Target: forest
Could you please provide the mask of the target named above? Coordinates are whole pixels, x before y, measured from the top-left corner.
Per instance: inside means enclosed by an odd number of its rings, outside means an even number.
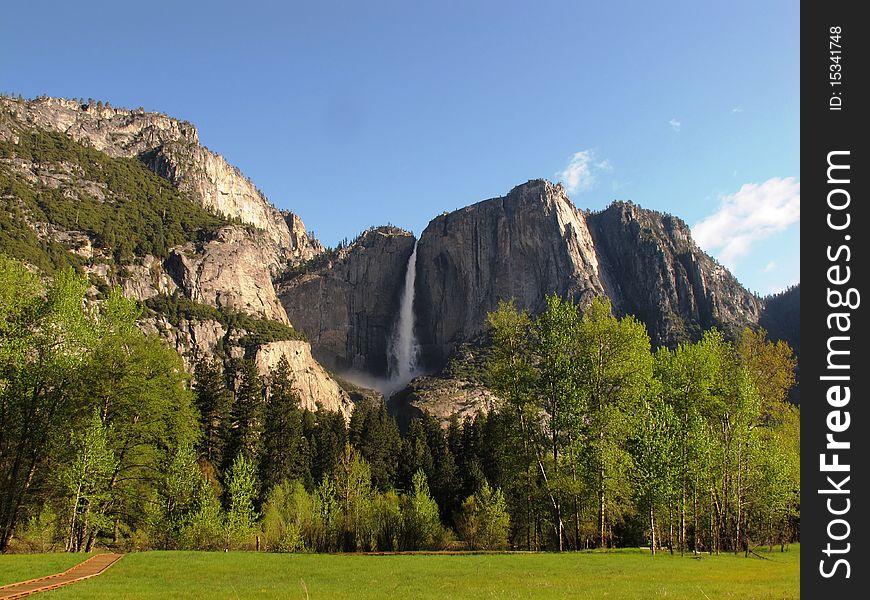
[[[711,329],[697,342],[653,350],[644,325],[630,316],[615,318],[608,302],[597,299],[587,308],[554,296],[536,317],[504,301],[490,316],[485,381],[502,401],[493,411],[444,426],[431,416],[414,419],[402,434],[382,402],[359,400],[348,423],[339,413],[301,410],[287,362],[263,378],[250,360],[202,359],[189,377],[178,354],[135,326],[145,307],[112,290],[102,302],[84,302],[88,281],[70,269],[60,269],[46,282],[17,261],[0,255],[0,551],[195,549],[255,549],[284,552],[387,551],[430,549],[564,550],[634,546],[677,552],[749,551],[757,545],[785,545],[799,537],[799,409],[785,400],[794,382],[795,361],[786,343],[768,341],[764,330],[746,330],[734,341]]]

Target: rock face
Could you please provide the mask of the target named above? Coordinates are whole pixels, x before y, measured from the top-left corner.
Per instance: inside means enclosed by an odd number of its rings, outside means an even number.
[[[316,357],[328,367],[336,371],[356,370],[383,377],[387,370],[387,348],[396,317],[406,268],[415,240],[409,232],[393,227],[380,227],[363,233],[358,239],[310,272],[299,274],[279,286],[279,297],[294,327],[302,331],[311,342]]]
[[[220,229],[207,241],[197,247],[191,243],[172,250],[166,262],[166,270],[188,297],[196,302],[222,308],[227,308],[289,324],[287,316],[278,299],[271,277],[268,260],[271,256],[271,245],[267,242],[252,236],[241,226],[228,226]]]
[[[259,372],[267,381],[270,374],[283,356],[287,358],[293,378],[293,388],[298,392],[302,408],[313,410],[322,409],[339,412],[348,420],[352,412],[353,404],[349,396],[312,356],[310,345],[303,341],[276,341],[245,349],[237,345],[241,332],[231,333],[218,322],[210,319],[197,320],[182,319],[174,325],[162,316],[146,318],[139,325],[146,333],[159,335],[180,354],[188,370],[192,372],[197,360],[218,354],[221,347],[233,358],[247,357],[255,361]]]
[[[633,314],[646,324],[654,345],[671,345],[684,340],[697,339],[703,331],[715,326],[732,335],[747,325],[758,323],[762,307],[761,300],[745,290],[729,272],[698,248],[692,239],[689,227],[679,218],[643,209],[629,202],[615,202],[604,211],[590,215],[587,220],[602,267],[606,292],[611,299],[617,314]]]
[[[517,306],[535,312],[543,308],[546,295],[554,292],[586,304],[596,296],[610,296],[617,314],[633,314],[646,323],[654,345],[668,345],[697,337],[703,329],[716,326],[731,332],[759,320],[761,301],[741,287],[729,272],[706,255],[692,242],[689,229],[680,219],[619,202],[599,214],[581,213],[568,199],[562,186],[536,179],[513,189],[506,197],[488,200],[433,219],[419,241],[416,305],[418,332],[428,367],[437,369],[443,366],[457,344],[474,339],[485,331],[486,313],[496,308],[499,301],[513,299]]]
[[[194,320],[182,319],[174,326],[163,316],[149,317],[139,322],[139,326],[147,334],[155,334],[160,336],[169,346],[174,348],[182,358],[188,371],[192,372],[196,363],[203,358],[210,357],[217,353],[219,345],[226,339],[227,331],[219,322],[210,319],[202,320]]]
[[[0,109],[30,127],[61,132],[110,156],[140,159],[152,170],[205,207],[215,212],[251,225],[262,231],[272,244],[273,256],[269,263],[277,267],[279,262],[307,260],[322,249],[319,243],[304,233],[304,227],[294,214],[292,229],[282,213],[272,206],[253,184],[236,168],[228,164],[224,158],[200,145],[197,130],[192,124],[157,113],[100,106],[55,98],[39,98],[28,102],[0,97]]]
[[[253,358],[261,375],[266,376],[274,370],[283,356],[288,360],[293,380],[293,387],[299,394],[302,407],[311,410],[323,409],[340,412],[348,420],[353,410],[353,404],[349,396],[339,385],[312,357],[310,344],[302,341],[280,341],[264,344],[258,347]]]
[[[519,307],[537,311],[543,308],[546,294],[554,292],[586,302],[605,293],[595,247],[584,216],[568,199],[562,186],[541,180],[535,180],[514,188],[507,196],[484,201],[433,219],[423,232],[418,247],[416,295],[417,333],[427,366],[441,367],[457,344],[476,338],[484,331],[487,313],[495,309],[499,301],[513,299]]]
[[[423,376],[414,379],[408,387],[389,399],[388,405],[390,412],[394,414],[401,430],[406,431],[411,420],[426,413],[437,418],[445,429],[454,416],[461,422],[466,417],[473,417],[479,413],[487,413],[502,403],[497,396],[484,386],[474,382],[446,377],[435,377]]]

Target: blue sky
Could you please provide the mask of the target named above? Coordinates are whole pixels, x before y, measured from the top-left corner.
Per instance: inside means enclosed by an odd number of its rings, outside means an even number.
[[[194,122],[204,143],[242,169],[276,206],[297,212],[320,239],[331,246],[371,225],[391,223],[419,233],[434,215],[501,194],[531,178],[563,179],[579,208],[601,209],[614,199],[630,199],[645,207],[673,213],[694,227],[703,246],[734,271],[742,283],[763,295],[799,280],[799,14],[797,2],[438,2],[427,6],[417,2],[154,2],[20,2],[5,6],[0,29],[0,90],[30,97],[41,94],[109,100],[114,106],[143,107]]]

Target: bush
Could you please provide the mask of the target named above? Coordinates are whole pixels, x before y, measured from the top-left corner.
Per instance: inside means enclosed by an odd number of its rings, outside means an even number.
[[[510,521],[505,499],[500,489],[492,490],[486,482],[475,495],[468,497],[463,503],[460,515],[457,520],[457,533],[470,549],[496,550],[506,548],[508,544],[508,538],[510,527]]]
[[[447,533],[440,521],[438,505],[432,497],[430,493],[425,474],[421,469],[415,473],[412,480],[413,490],[411,495],[404,498],[403,515],[403,531],[402,550],[435,550],[442,549],[447,541]]]
[[[263,519],[264,549],[268,551],[281,552],[298,552],[306,549],[305,536],[312,531],[315,517],[313,499],[300,482],[284,480],[271,490],[263,507]]]

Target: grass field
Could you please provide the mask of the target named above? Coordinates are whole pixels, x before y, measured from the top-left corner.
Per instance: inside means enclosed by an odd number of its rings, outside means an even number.
[[[42,554],[30,555],[26,554],[0,555],[0,586],[53,574],[63,571],[88,558],[92,554],[75,554],[57,553],[55,554]]]
[[[794,545],[789,552],[761,553],[771,560],[731,555],[697,558],[661,554],[654,557],[640,550],[556,554],[464,555],[394,555],[390,556],[179,552],[150,552],[129,554],[100,576],[47,594],[46,600],[67,598],[124,599],[205,598],[210,600],[244,598],[378,599],[427,598],[523,598],[706,599],[731,598],[743,600],[799,598],[799,547]],[[74,562],[68,555],[0,556],[0,572],[4,581],[40,576],[53,569],[61,570]]]

